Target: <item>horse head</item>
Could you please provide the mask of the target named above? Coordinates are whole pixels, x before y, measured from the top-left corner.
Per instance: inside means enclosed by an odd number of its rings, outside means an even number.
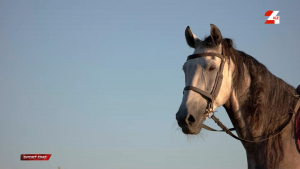
[[[220,31],[217,26],[211,24],[210,36],[207,37],[203,40],[198,39],[196,35],[194,35],[188,26],[185,31],[185,37],[188,45],[194,49],[193,55],[189,56],[183,66],[183,70],[185,75],[185,85],[193,88],[196,90],[184,90],[182,102],[176,115],[176,119],[183,132],[186,134],[198,134],[201,130],[204,121],[214,109],[225,104],[230,96],[232,83],[232,73],[234,69],[233,65],[228,64],[230,60],[226,60],[223,51],[224,40]],[[220,75],[222,75],[221,80],[217,82]],[[227,44],[232,45],[231,39]],[[216,93],[214,88],[218,88]]]

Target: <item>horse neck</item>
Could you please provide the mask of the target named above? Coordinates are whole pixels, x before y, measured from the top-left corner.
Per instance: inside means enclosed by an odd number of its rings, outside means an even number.
[[[276,126],[271,127],[272,129],[276,128],[280,128],[283,123],[290,117],[288,113],[292,113],[294,107],[292,106],[297,102],[297,98],[293,97],[291,93],[295,92],[295,89],[289,85],[279,78],[268,72],[268,74],[257,78],[261,80],[259,83],[255,82],[256,79],[251,78],[251,74],[244,64],[244,79],[238,81],[242,83],[243,88],[238,90],[234,88],[231,93],[230,97],[224,106],[234,126],[235,127],[241,129],[237,132],[244,138],[255,138],[259,139],[258,137],[271,134],[272,133],[268,133],[268,129],[272,123]],[[259,89],[252,89],[257,88]]]
[[[279,96],[274,97],[273,99],[279,99],[277,97],[284,97],[280,99],[285,101],[288,100],[288,102],[287,107],[292,107],[288,104],[293,104],[297,99],[291,99],[289,95],[282,93],[284,91],[275,91],[278,90],[293,90],[292,86],[281,84],[286,82],[284,82],[270,73],[269,76],[275,81],[271,81],[265,77],[261,77],[262,81],[261,83],[265,85],[265,91],[259,93],[251,88],[253,88],[252,83],[253,85],[255,79],[251,79],[251,73],[249,73],[248,69],[244,69],[244,80],[240,80],[243,84],[244,88],[238,90],[233,88],[231,95],[229,99],[225,104],[224,107],[226,110],[232,123],[236,130],[239,137],[246,139],[253,140],[257,140],[268,137],[272,133],[277,131],[276,128],[280,128],[289,118],[288,113],[290,112],[285,112],[286,115],[282,114],[275,114],[278,112],[271,112],[274,111],[279,111],[275,109],[281,106],[275,105],[277,101],[270,101],[271,95],[272,97],[272,92]],[[264,168],[269,168],[267,162],[269,157],[267,153],[270,142],[255,143],[242,142],[247,152],[248,167],[251,168],[254,166]],[[286,131],[285,135],[291,135],[292,127],[289,127]],[[275,115],[281,116],[281,120],[273,120]],[[252,98],[259,94],[263,95],[260,97]],[[281,135],[274,139],[281,139]],[[275,131],[270,131],[272,127]],[[292,140],[292,137],[289,137],[289,140]],[[268,100],[260,100],[262,99],[270,99]],[[260,105],[252,105],[254,104],[262,104]],[[280,87],[275,85],[279,85],[280,82]],[[257,117],[258,114],[261,117]],[[283,110],[286,111],[287,109]]]

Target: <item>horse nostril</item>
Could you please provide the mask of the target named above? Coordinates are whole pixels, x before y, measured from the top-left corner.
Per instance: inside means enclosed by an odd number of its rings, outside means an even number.
[[[193,125],[195,122],[195,118],[191,115],[190,114],[188,118],[187,121],[188,119],[188,124],[191,125]]]

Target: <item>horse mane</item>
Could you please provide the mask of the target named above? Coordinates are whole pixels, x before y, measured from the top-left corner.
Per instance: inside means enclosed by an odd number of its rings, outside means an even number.
[[[231,39],[226,38],[222,40],[223,53],[226,57],[230,57],[235,64],[235,68],[233,76],[233,83],[232,87],[236,90],[239,95],[243,87],[242,79],[244,79],[244,69],[246,68],[250,76],[251,82],[247,94],[247,99],[245,102],[249,104],[247,107],[247,112],[243,112],[249,120],[251,125],[249,127],[250,131],[255,131],[261,134],[250,139],[257,139],[265,138],[278,132],[289,122],[290,117],[290,113],[292,113],[297,100],[293,97],[291,93],[295,93],[295,88],[285,82],[271,73],[264,65],[251,56],[241,51],[236,50]],[[265,160],[267,164],[266,168],[273,168],[280,163],[284,156],[283,152],[282,135],[281,134],[259,143],[254,143],[264,150],[265,157],[259,160]],[[210,37],[206,37],[204,41],[205,46],[213,48],[217,45],[212,42]]]
[[[265,138],[278,132],[286,125],[290,118],[290,113],[293,112],[293,107],[296,103],[296,99],[290,93],[295,93],[295,89],[293,87],[271,73],[266,67],[251,56],[241,51],[233,51],[235,48],[230,48],[231,53],[235,53],[233,61],[235,62],[236,67],[239,67],[234,76],[233,86],[238,92],[241,88],[240,84],[243,84],[237,79],[243,79],[244,71],[240,71],[245,66],[249,73],[251,81],[248,95],[249,95],[247,102],[249,103],[248,116],[251,126],[249,126],[251,131],[260,130],[262,131],[260,138]],[[277,136],[271,138],[264,142],[258,143],[265,151],[265,159],[267,162],[267,168],[273,168],[279,164],[283,158],[283,146],[281,133]]]

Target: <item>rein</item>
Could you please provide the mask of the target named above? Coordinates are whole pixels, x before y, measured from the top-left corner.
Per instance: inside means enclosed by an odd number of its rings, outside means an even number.
[[[300,84],[298,87],[296,91],[297,91],[298,95],[292,95],[294,96],[298,98],[298,99],[291,117],[288,123],[278,132],[266,138],[258,140],[249,140],[241,138],[233,134],[231,131],[236,129],[232,128],[228,129],[225,125],[223,125],[219,119],[214,115],[215,111],[213,111],[213,104],[215,100],[218,95],[222,82],[223,78],[223,70],[226,59],[224,55],[216,53],[202,53],[198,54],[188,55],[187,61],[192,59],[199,58],[206,56],[215,56],[220,58],[221,62],[220,67],[217,73],[214,85],[212,90],[210,93],[193,86],[187,86],[183,89],[186,90],[191,90],[199,94],[204,97],[208,100],[208,104],[205,115],[206,113],[207,118],[213,119],[215,122],[222,130],[216,130],[210,127],[203,124],[201,127],[207,129],[205,130],[216,131],[225,132],[235,139],[246,142],[261,142],[269,139],[280,134],[288,125],[292,120],[294,116],[297,112],[300,106],[300,96],[299,98],[300,92]],[[212,114],[211,116],[209,115]]]

